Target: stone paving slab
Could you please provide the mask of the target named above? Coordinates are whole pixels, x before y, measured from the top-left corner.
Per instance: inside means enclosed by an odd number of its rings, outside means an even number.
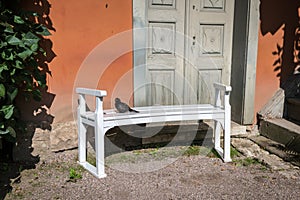
[[[260,146],[249,138],[242,137],[244,138],[232,138],[232,146],[235,148],[245,156],[248,157],[252,157],[265,164],[272,170],[277,171],[283,175],[287,177],[294,177],[296,173],[300,172],[299,171],[299,167],[294,165],[289,162],[284,161],[283,159],[273,153],[266,150],[261,146]],[[252,140],[254,137],[263,137],[261,136],[251,136]]]
[[[285,147],[285,146],[272,140],[267,138],[263,136],[254,136],[250,137],[249,138],[249,139],[258,144],[261,148],[265,149],[273,154],[277,155],[285,161],[287,161],[299,167],[300,167],[300,153]]]

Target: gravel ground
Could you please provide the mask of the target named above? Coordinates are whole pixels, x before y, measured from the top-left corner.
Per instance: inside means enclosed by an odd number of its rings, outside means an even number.
[[[11,191],[7,193],[4,199],[109,199],[128,199],[132,200],[137,199],[296,199],[300,199],[300,174],[298,170],[294,176],[287,178],[277,171],[272,171],[267,167],[250,159],[239,157],[236,162],[228,163],[224,163],[218,158],[205,155],[187,155],[179,156],[175,153],[162,152],[169,155],[163,158],[159,158],[157,149],[148,149],[116,154],[106,159],[109,165],[106,169],[107,177],[103,179],[98,179],[91,175],[76,164],[77,156],[77,150],[51,154],[47,161],[41,161],[35,165],[35,169],[22,169],[21,176],[12,180]],[[145,164],[145,170],[135,168],[141,164]],[[151,166],[157,170],[151,171]],[[168,152],[175,152],[173,149]],[[182,147],[174,147],[180,149]]]

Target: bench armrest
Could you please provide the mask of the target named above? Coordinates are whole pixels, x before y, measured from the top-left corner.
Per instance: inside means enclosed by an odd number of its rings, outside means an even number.
[[[230,86],[228,86],[224,84],[218,83],[214,83],[214,88],[220,90],[227,92],[228,92],[232,91],[232,87]]]
[[[229,101],[230,93],[232,89],[231,86],[229,86],[219,83],[214,83],[215,93],[215,100],[214,105],[218,107],[224,108],[224,109],[229,111],[230,113],[230,105]]]
[[[95,114],[98,115],[103,115],[103,97],[107,96],[107,92],[105,90],[101,90],[82,88],[76,88],[76,93],[80,94],[79,95],[79,100],[78,111],[79,115],[80,115],[86,112],[87,103],[86,100],[85,95],[89,95],[97,97],[96,98],[96,107]]]
[[[89,89],[85,88],[76,88],[76,93],[85,95],[89,95],[99,97],[103,97],[107,96],[107,92],[104,90]]]

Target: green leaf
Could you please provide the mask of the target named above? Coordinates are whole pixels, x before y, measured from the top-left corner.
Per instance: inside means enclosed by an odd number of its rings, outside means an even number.
[[[4,51],[3,51],[1,55],[4,60],[13,60],[14,58],[13,53],[12,55],[12,50],[8,50],[8,49]]]
[[[4,118],[6,119],[10,119],[12,117],[14,110],[14,106],[12,105],[4,105],[0,111],[4,113]]]
[[[5,90],[5,86],[2,84],[0,84],[0,97],[4,98],[5,96],[6,91]]]
[[[26,49],[26,50],[22,52],[17,54],[20,58],[24,60],[33,54],[33,51],[29,50],[31,49]]]
[[[18,69],[23,69],[24,67],[23,68],[23,63],[21,61],[17,60],[16,61],[14,67]]]
[[[14,73],[15,75],[16,69],[13,69],[10,73],[10,74],[13,78]]]
[[[0,48],[4,48],[3,47],[7,46],[7,42],[2,42],[1,40],[0,47]]]
[[[13,129],[10,125],[7,129],[8,130],[10,135],[14,138],[16,138],[16,131],[14,129],[14,127]]]
[[[4,135],[9,133],[9,130],[5,129],[7,130],[2,131],[4,130],[0,130],[0,135]]]
[[[1,64],[0,65],[0,71],[7,70],[8,70],[8,67],[6,63],[5,62]]]
[[[37,51],[39,46],[37,45],[39,44],[35,44],[31,45],[30,49],[35,52]]]
[[[35,39],[39,40],[40,38],[35,34],[29,31],[30,32],[28,32],[24,35],[24,39]]]
[[[8,36],[7,38],[6,36],[6,40],[8,44],[13,45],[20,45],[18,44],[22,43],[22,41],[16,37],[14,36]]]
[[[14,22],[18,24],[24,24],[25,23],[23,19],[19,16],[16,16],[15,14],[14,18]]]
[[[31,47],[31,46],[36,44],[37,46],[39,41],[40,39],[40,38],[31,32],[26,32],[28,33],[24,34],[22,40],[23,40],[25,45],[29,47]]]
[[[41,25],[38,27],[37,33],[43,36],[50,36],[51,34],[45,26]]]
[[[13,28],[12,26],[8,24],[5,29],[4,32],[9,33],[14,33]]]
[[[14,33],[13,27],[14,26],[7,22],[9,20],[7,19],[3,19],[3,15],[1,15],[1,18],[0,25],[4,26],[2,27],[6,29],[3,30],[4,33]]]
[[[16,97],[18,93],[18,88],[14,88],[12,92],[8,92],[7,94],[11,102],[13,102],[13,101]]]

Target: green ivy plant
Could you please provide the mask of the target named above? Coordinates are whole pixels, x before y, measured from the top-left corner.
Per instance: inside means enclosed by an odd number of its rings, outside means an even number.
[[[42,56],[46,56],[46,51],[41,47],[40,43],[44,36],[48,36],[51,34],[46,27],[34,21],[38,14],[27,12],[26,13],[16,12],[6,8],[0,0],[0,137],[2,137],[13,142],[16,137],[17,132],[25,129],[21,127],[21,121],[18,108],[16,105],[16,100],[17,96],[28,100],[28,99],[32,98],[36,100],[41,100],[41,89],[46,87],[46,76],[48,72],[39,66],[39,58]]]

